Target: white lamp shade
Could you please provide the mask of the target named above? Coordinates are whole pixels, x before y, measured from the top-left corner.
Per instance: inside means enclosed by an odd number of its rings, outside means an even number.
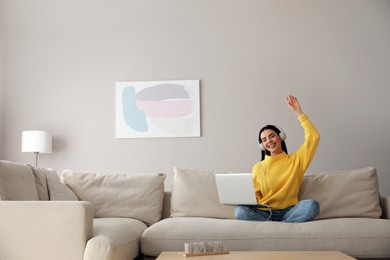
[[[52,151],[52,137],[50,133],[46,131],[23,131],[22,134],[22,152],[30,152],[47,153],[51,153]]]

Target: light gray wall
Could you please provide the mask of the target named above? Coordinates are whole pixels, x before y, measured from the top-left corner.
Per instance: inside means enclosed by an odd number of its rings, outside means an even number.
[[[287,144],[290,152],[296,150],[303,139],[303,133],[295,117],[285,105],[284,96],[291,93],[298,96],[304,110],[319,129],[322,140],[308,173],[374,166],[378,169],[381,193],[390,195],[390,104],[387,99],[390,95],[390,1],[329,0],[317,1],[203,0],[191,1],[175,0],[153,1],[37,0],[33,1],[3,0],[6,35],[4,107],[2,158],[27,163],[33,163],[33,155],[20,153],[21,131],[39,129],[51,131],[54,137],[52,154],[40,156],[40,166],[54,168],[59,172],[66,168],[102,172],[146,172],[161,171],[167,174],[166,186],[170,189],[174,166],[183,167],[248,172],[259,158],[257,135],[259,128],[265,124],[272,123],[282,126],[288,135]],[[198,138],[115,139],[115,81],[168,80],[174,79],[201,79],[201,112],[202,136]]]

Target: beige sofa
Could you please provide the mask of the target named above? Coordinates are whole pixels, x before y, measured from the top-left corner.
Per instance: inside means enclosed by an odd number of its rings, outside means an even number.
[[[319,201],[321,206],[321,214],[313,221],[301,223],[259,222],[233,220],[233,207],[219,204],[214,178],[216,172],[175,168],[175,173],[173,181],[172,193],[166,193],[165,206],[165,218],[146,229],[141,238],[141,250],[146,255],[158,256],[162,251],[182,251],[184,242],[189,241],[221,241],[227,250],[237,251],[270,250],[337,250],[357,258],[390,258],[390,222],[389,217],[390,197],[380,197],[378,190],[378,181],[375,168],[365,168],[356,170],[335,172],[305,176],[300,193],[301,199],[311,198]]]
[[[65,170],[62,175],[62,181],[75,190],[73,191],[62,183],[55,170],[38,168],[7,161],[0,161],[0,259],[14,260],[83,260],[123,260],[134,259],[140,254],[139,245],[141,235],[149,226],[161,219],[165,175],[156,173],[150,174],[98,174]]]
[[[164,192],[164,174],[155,173],[147,174],[102,174],[65,170],[60,179],[54,170],[38,168],[12,162],[0,161],[0,224],[0,259],[95,259],[108,259],[112,260],[133,259],[140,255],[156,257],[163,251],[183,251],[185,241],[221,241],[227,250],[338,250],[358,258],[390,258],[390,222],[389,217],[390,197],[379,197],[377,176],[374,168],[366,168],[357,170],[318,174],[305,177],[300,194],[301,198],[315,198],[321,203],[321,213],[315,221],[297,224],[285,223],[238,221],[233,219],[233,206],[219,205],[214,176],[216,172],[176,168],[171,192]]]

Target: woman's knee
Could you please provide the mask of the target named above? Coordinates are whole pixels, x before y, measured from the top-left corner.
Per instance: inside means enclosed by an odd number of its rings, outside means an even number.
[[[317,211],[319,212],[316,214],[319,214],[320,210],[320,205],[318,201],[312,199],[308,200],[310,201],[311,207]]]
[[[248,218],[248,210],[249,210],[247,206],[236,206],[234,210],[234,218],[238,220],[247,220]]]
[[[311,199],[309,199],[304,201],[310,209],[311,215],[309,218],[311,219],[309,220],[313,219],[319,215],[320,211],[320,205],[318,201]]]

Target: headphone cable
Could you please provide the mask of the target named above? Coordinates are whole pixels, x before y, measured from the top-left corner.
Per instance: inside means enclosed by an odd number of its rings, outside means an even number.
[[[264,160],[264,178],[265,194],[266,192],[265,196],[266,200],[264,205],[268,208],[269,212],[270,213],[268,219],[267,217],[267,221],[272,221],[272,210],[270,206],[268,204],[269,195],[268,191],[268,187],[266,177],[267,165],[265,159]]]

